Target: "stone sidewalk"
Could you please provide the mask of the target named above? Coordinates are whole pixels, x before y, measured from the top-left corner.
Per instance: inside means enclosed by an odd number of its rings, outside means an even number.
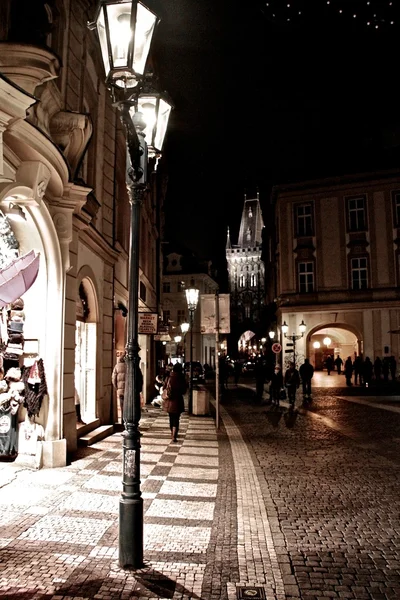
[[[230,600],[245,598],[277,600],[299,596],[290,568],[275,509],[262,473],[256,466],[239,430],[222,406],[220,412],[222,428],[216,433],[214,418],[182,415],[179,443],[171,443],[167,415],[160,410],[151,407],[142,415],[141,486],[144,503],[144,569],[125,571],[118,567],[118,514],[121,489],[122,440],[120,432],[90,447],[80,449],[72,464],[63,468],[37,471],[25,469],[12,463],[0,463],[0,596],[5,599],[57,600],[171,599]]]

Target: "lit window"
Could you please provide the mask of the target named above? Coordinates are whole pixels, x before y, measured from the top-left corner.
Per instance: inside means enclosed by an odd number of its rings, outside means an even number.
[[[366,201],[364,197],[360,197],[356,198],[348,198],[348,226],[350,232],[364,231],[367,229],[366,222]]]
[[[305,236],[309,236],[313,235],[313,224],[312,207],[312,203],[308,204],[304,204],[295,206],[296,216],[296,236],[299,237]]]
[[[164,282],[163,285],[163,293],[170,293],[171,289],[170,288],[170,282]]]
[[[241,287],[245,287],[245,278],[244,274],[240,274],[239,279],[239,286]]]
[[[257,285],[257,274],[255,273],[251,273],[250,278],[251,285],[252,287],[256,287]]]
[[[367,258],[351,258],[351,286],[353,290],[366,289],[368,286]]]
[[[299,293],[308,293],[314,291],[314,262],[302,262],[298,264],[299,288]]]

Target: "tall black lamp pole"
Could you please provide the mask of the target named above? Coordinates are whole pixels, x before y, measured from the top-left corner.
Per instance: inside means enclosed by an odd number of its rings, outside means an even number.
[[[290,335],[286,332],[288,332],[288,326],[284,320],[284,322],[281,327],[282,333],[283,333],[285,338],[290,339],[293,343],[293,361],[296,366],[296,341],[302,338],[303,337],[306,330],[306,325],[303,319],[299,326],[300,334],[292,334]]]
[[[187,304],[189,312],[190,330],[190,352],[189,383],[188,413],[192,415],[193,409],[193,334],[194,314],[197,307],[199,295],[199,290],[195,287],[195,283],[192,278],[191,283],[189,288],[185,290]]]
[[[140,390],[141,380],[138,336],[139,290],[139,252],[141,209],[147,186],[147,167],[148,153],[156,157],[161,150],[171,107],[169,103],[149,90],[144,72],[154,30],[158,17],[140,2],[133,0],[125,2],[118,0],[99,0],[94,22],[88,24],[90,29],[97,30],[106,76],[106,83],[111,91],[114,105],[119,109],[121,120],[125,128],[127,148],[126,183],[131,208],[130,223],[128,309],[128,319],[126,353],[126,379],[123,412],[125,430],[123,434],[123,466],[122,493],[119,505],[119,565],[123,568],[141,568],[143,564],[143,502],[140,486],[140,443],[139,422],[141,417]],[[151,125],[144,119],[144,112],[148,115]]]

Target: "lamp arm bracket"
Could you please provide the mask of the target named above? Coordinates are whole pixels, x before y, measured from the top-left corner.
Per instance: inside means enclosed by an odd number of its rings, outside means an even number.
[[[127,140],[127,146],[130,163],[130,168],[127,166],[127,180],[128,178],[134,183],[144,183],[143,179],[145,172],[142,158],[145,152],[145,150],[141,143],[132,120],[129,110],[130,106],[129,103],[120,103],[119,105],[121,121],[125,129]]]

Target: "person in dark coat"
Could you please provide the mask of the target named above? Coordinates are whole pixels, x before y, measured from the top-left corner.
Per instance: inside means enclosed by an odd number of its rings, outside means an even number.
[[[376,382],[378,385],[381,381],[382,365],[382,363],[381,358],[377,357],[376,358],[373,365],[373,369]]]
[[[329,376],[331,372],[334,368],[334,363],[333,358],[330,354],[326,359],[325,364],[328,374]]]
[[[396,371],[397,365],[396,360],[394,356],[390,356],[389,361],[389,365],[390,373],[392,381],[395,381],[396,379]]]
[[[295,366],[295,362],[290,362],[289,369],[286,370],[285,374],[284,383],[287,389],[288,397],[289,402],[292,407],[295,403],[297,389],[300,385],[300,376],[298,371]]]
[[[184,397],[187,387],[185,378],[182,371],[182,365],[179,363],[175,363],[171,373],[165,386],[165,391],[168,391],[168,399],[164,399],[163,404],[163,408],[169,415],[169,421],[172,441],[177,443],[180,421],[180,414],[185,411],[184,401]]]
[[[371,383],[373,370],[373,366],[372,362],[368,356],[365,359],[363,366],[363,377],[364,385],[368,388]]]
[[[355,359],[353,364],[354,376],[354,383],[356,386],[358,382],[360,386],[363,384],[363,359],[361,355],[357,355]]]
[[[303,393],[304,398],[311,398],[311,381],[313,377],[314,371],[314,366],[310,363],[308,358],[305,358],[304,363],[300,367],[299,372],[302,383]]]
[[[352,379],[353,365],[352,360],[350,356],[349,355],[345,362],[344,368],[344,372],[346,380],[346,385],[348,386],[352,386],[351,377]]]
[[[337,370],[338,374],[341,374],[343,364],[343,360],[341,359],[340,355],[338,355],[334,362],[335,365]]]
[[[271,401],[273,405],[279,406],[280,398],[281,391],[283,387],[283,377],[281,369],[279,365],[276,365],[273,373],[271,377],[270,386],[270,395]]]

